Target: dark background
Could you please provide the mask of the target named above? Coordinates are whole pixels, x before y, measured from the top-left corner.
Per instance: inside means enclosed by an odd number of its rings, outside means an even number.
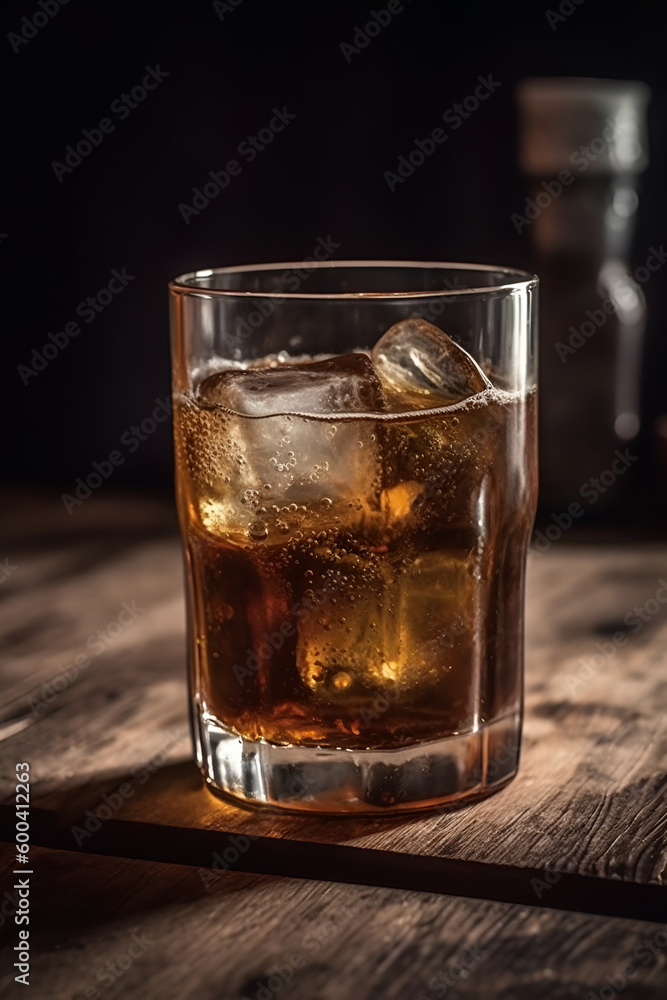
[[[166,282],[194,268],[276,260],[300,260],[313,253],[318,236],[340,244],[335,257],[459,260],[530,267],[529,229],[518,234],[509,216],[522,211],[527,189],[516,165],[517,135],[515,84],[526,75],[571,75],[643,80],[650,85],[650,167],[643,177],[633,267],[667,237],[665,106],[667,78],[661,5],[645,1],[614,6],[603,0],[560,4],[572,13],[551,27],[545,13],[559,4],[437,3],[404,0],[403,9],[363,50],[346,58],[341,49],[384,3],[268,3],[246,0],[220,17],[212,3],[109,3],[72,0],[15,53],[7,36],[40,9],[36,0],[5,4],[3,18],[4,63],[11,81],[5,106],[5,195],[0,223],[6,360],[3,399],[9,407],[2,472],[5,481],[46,484],[56,498],[116,449],[125,430],[144,419],[170,391]],[[394,193],[382,175],[441,123],[443,111],[473,92],[479,77],[491,74],[502,86]],[[645,287],[650,313],[644,371],[644,415],[647,428],[667,408],[664,280],[660,274]],[[122,293],[75,338],[26,385],[17,368],[76,316],[77,304],[107,285],[114,267],[135,276]],[[114,472],[105,489],[139,485],[169,490],[172,477],[170,424],[164,424]],[[232,158],[240,159],[243,172],[200,214],[185,224],[178,208]],[[51,165],[107,116],[116,129],[59,183]],[[276,106],[297,117],[251,164],[238,157],[237,145],[268,123]],[[147,67],[158,65],[170,75],[123,121],[108,111],[113,100],[142,82]]]

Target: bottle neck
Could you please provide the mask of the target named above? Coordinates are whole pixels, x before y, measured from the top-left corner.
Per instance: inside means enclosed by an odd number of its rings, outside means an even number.
[[[543,262],[559,261],[560,269],[570,266],[580,278],[588,271],[597,272],[606,260],[629,261],[638,201],[636,174],[576,178],[566,187],[557,181],[532,179],[530,198],[539,209],[544,204],[532,227],[532,236],[537,254]]]

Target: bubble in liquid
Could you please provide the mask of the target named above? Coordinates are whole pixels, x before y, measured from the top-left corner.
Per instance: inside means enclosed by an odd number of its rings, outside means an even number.
[[[321,505],[325,508],[330,508],[332,505],[332,501],[329,497],[325,497],[320,500]]]
[[[332,685],[338,690],[344,690],[349,687],[352,682],[352,678],[350,674],[345,671],[340,671],[332,678]]]
[[[258,491],[249,489],[243,493],[241,500],[242,503],[247,503],[252,505],[256,500],[258,496]]]
[[[248,528],[248,533],[254,540],[261,540],[267,537],[269,533],[268,525],[262,521],[256,521]]]
[[[320,663],[317,662],[311,666],[308,672],[307,681],[311,687],[322,682],[324,675],[323,669]]]
[[[396,680],[399,664],[395,661],[383,661],[381,669],[383,677],[388,680]]]

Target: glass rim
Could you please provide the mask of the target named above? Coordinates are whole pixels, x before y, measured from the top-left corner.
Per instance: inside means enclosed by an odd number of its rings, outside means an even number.
[[[399,299],[413,299],[468,296],[512,291],[538,286],[539,276],[520,269],[503,266],[465,263],[404,260],[356,260],[345,260],[278,262],[230,266],[186,272],[169,282],[168,287],[171,294],[213,298],[261,298],[295,300],[304,299],[327,300],[357,300],[366,299],[395,301]],[[306,269],[310,272],[321,269],[332,270],[345,267],[352,268],[412,268],[416,270],[439,269],[446,271],[466,271],[498,274],[507,277],[507,281],[500,284],[478,285],[471,287],[406,291],[316,292],[272,290],[268,291],[210,288],[192,283],[196,279],[206,278],[219,274],[236,274],[269,271]]]

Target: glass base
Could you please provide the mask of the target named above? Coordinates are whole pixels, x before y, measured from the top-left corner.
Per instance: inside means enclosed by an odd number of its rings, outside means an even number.
[[[476,731],[400,749],[375,751],[274,745],[264,741],[252,741],[224,728],[216,719],[203,713],[195,721],[195,737],[198,762],[212,791],[247,806],[313,813],[373,815],[432,809],[441,806],[461,804],[495,792],[513,778],[518,768],[522,716],[517,712],[483,725]]]

